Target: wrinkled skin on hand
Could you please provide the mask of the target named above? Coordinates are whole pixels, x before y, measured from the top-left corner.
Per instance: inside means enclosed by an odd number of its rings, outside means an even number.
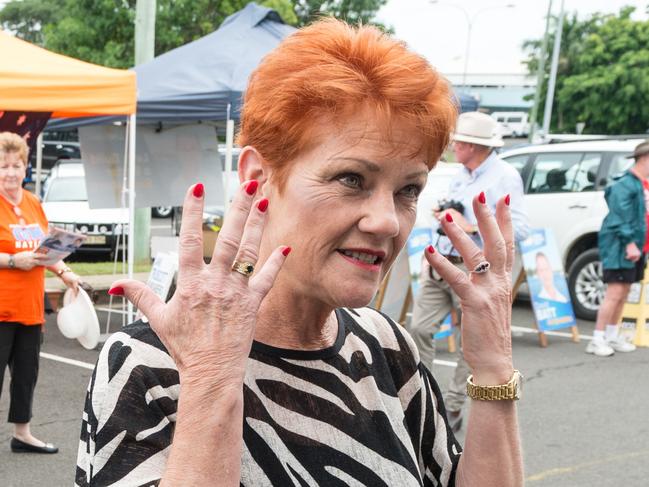
[[[210,264],[204,264],[202,236],[203,187],[199,184],[189,189],[185,199],[179,249],[179,271],[176,292],[168,303],[164,303],[143,283],[125,280],[115,282],[109,293],[123,294],[148,317],[151,326],[166,347],[177,366],[182,384],[198,381],[220,390],[242,387],[246,364],[254,334],[257,312],[263,299],[271,288],[290,248],[279,247],[271,254],[262,267],[249,277],[232,270],[234,260],[256,263],[264,226],[268,200],[253,201],[258,182],[250,181],[243,184],[234,199],[227,218],[220,232]]]

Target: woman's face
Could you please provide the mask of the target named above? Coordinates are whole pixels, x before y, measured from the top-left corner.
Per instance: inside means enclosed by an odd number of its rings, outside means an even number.
[[[395,126],[389,139],[363,117],[337,131],[330,127],[324,132],[319,145],[292,161],[284,190],[280,195],[274,183],[264,185],[264,193],[270,200],[268,225],[264,237],[265,253],[280,245],[289,245],[294,249],[280,272],[280,281],[302,296],[307,296],[334,307],[361,307],[370,302],[383,278],[405,243],[415,221],[417,197],[426,183],[428,169],[422,157],[414,158],[404,155],[413,152],[411,131]]]
[[[538,276],[542,283],[544,288],[548,289],[552,289],[554,287],[553,276],[553,271],[550,263],[548,259],[544,256],[537,256],[536,261],[536,271]]]
[[[13,193],[22,187],[22,182],[26,175],[26,168],[17,152],[0,152],[0,190],[6,193]]]

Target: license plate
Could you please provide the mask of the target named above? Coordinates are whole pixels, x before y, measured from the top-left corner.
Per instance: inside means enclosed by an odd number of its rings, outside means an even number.
[[[84,244],[93,245],[101,245],[106,243],[106,237],[104,236],[87,236],[86,241],[85,239]]]

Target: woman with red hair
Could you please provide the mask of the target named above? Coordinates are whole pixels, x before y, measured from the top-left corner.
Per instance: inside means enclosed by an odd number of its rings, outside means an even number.
[[[204,187],[199,183],[190,188],[185,199],[177,291],[165,304],[140,282],[118,280],[109,293],[128,297],[150,320],[129,325],[114,335],[103,348],[89,386],[82,429],[76,485],[258,485],[522,486],[522,469],[515,404],[518,374],[513,370],[510,337],[510,273],[513,251],[512,229],[506,198],[498,202],[495,218],[479,196],[473,203],[485,245],[480,251],[451,220],[443,228],[474,271],[465,276],[430,247],[425,257],[462,298],[464,354],[474,373],[468,388],[475,400],[471,410],[464,453],[448,425],[441,393],[408,334],[386,316],[366,307],[406,241],[415,221],[417,197],[450,138],[457,112],[448,83],[419,56],[373,27],[354,28],[335,20],[322,20],[292,35],[262,61],[250,80],[241,117],[239,175],[243,185],[234,199],[209,265],[203,263],[201,232]]]

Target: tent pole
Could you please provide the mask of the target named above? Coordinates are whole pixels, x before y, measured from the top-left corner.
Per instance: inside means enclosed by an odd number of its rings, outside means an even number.
[[[128,235],[128,278],[133,280],[133,270],[135,255],[135,161],[136,123],[136,114],[131,114],[128,120],[128,165],[129,175],[128,182],[129,186],[128,191],[129,222]],[[128,305],[128,322],[130,323],[134,321],[133,305],[129,300]]]
[[[41,189],[42,163],[43,136],[42,130],[37,139],[36,156],[36,171],[35,192],[36,196],[40,199]]]
[[[232,171],[232,155],[234,131],[234,122],[230,116],[231,105],[229,103],[227,109],[226,134],[225,170],[224,173],[224,219],[229,207],[230,194],[229,196],[229,186],[230,174]]]

